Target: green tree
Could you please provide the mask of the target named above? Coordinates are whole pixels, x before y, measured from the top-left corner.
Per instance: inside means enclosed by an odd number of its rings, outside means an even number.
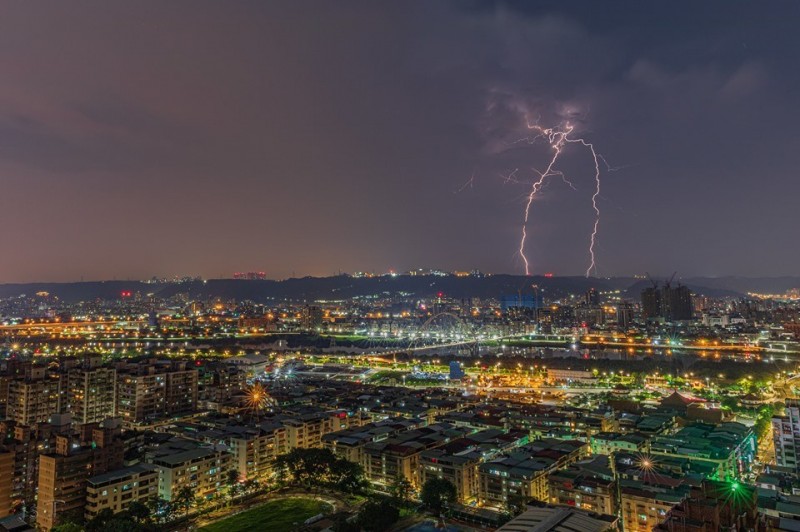
[[[66,522],[68,523],[59,524],[55,526],[51,529],[51,532],[83,532],[84,530],[83,526],[73,522]]]
[[[114,518],[114,512],[109,508],[105,508],[99,512],[95,517],[87,522],[85,526],[86,532],[99,532],[103,531],[110,520]]]
[[[411,482],[403,475],[398,475],[389,487],[389,492],[397,501],[399,505],[403,506],[409,503],[413,489]]]
[[[367,486],[367,482],[364,477],[364,472],[361,465],[344,459],[336,459],[330,465],[328,474],[329,478],[328,484],[332,487],[347,493],[355,493],[363,490]]]
[[[337,457],[329,449],[306,449],[296,448],[285,454],[278,456],[274,463],[278,476],[283,481],[293,485],[300,486],[308,490],[321,486],[325,486],[351,493],[361,491],[367,486],[361,465]]]
[[[160,498],[155,498],[148,501],[147,505],[151,511],[151,515],[154,516],[154,521],[159,522],[167,522],[171,520],[174,512],[173,507],[168,501]]]
[[[147,505],[139,501],[134,501],[128,506],[127,511],[135,521],[142,523],[149,523],[152,518],[150,510]]]
[[[446,504],[455,500],[457,493],[456,488],[449,480],[436,478],[432,478],[425,482],[422,488],[420,496],[423,504],[433,512],[437,514],[441,512]]]
[[[510,495],[507,500],[505,509],[511,516],[515,516],[521,513],[525,510],[527,504],[530,498],[523,495]]]
[[[199,514],[205,513],[209,508],[210,500],[204,497],[196,497],[193,503]]]
[[[226,483],[228,487],[229,504],[232,504],[233,500],[236,496],[238,492],[239,484],[239,472],[234,469],[227,471],[226,478]]]
[[[350,520],[348,514],[340,513],[333,517],[334,522],[332,526],[333,532],[361,532],[361,527],[356,520]]]
[[[173,500],[176,507],[183,509],[184,514],[188,514],[190,510],[195,498],[194,491],[187,486],[185,486],[179,490]]]
[[[400,515],[399,510],[391,501],[385,499],[381,500],[369,500],[362,506],[357,519],[358,525],[367,532],[381,532],[387,530],[398,521]]]

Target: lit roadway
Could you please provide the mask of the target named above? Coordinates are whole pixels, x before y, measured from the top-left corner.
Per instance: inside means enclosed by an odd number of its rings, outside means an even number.
[[[474,345],[482,342],[491,341],[495,342],[504,340],[523,339],[530,339],[531,342],[535,342],[557,344],[563,344],[572,342],[573,336],[543,335],[538,339],[528,333],[519,333],[510,335],[481,339],[475,338],[463,339],[449,342],[423,345],[415,347],[397,348],[386,348],[388,349],[379,353],[383,355],[389,355],[402,353],[406,353],[410,351],[422,351],[436,349]]]
[[[23,323],[4,325],[0,325],[0,331],[13,331],[26,330],[49,329],[100,327],[113,327],[133,325],[141,325],[145,324],[145,320],[116,320],[112,321],[84,321],[62,322]]]
[[[470,337],[458,339],[443,338],[441,343],[430,343],[413,346],[414,338],[393,338],[393,340],[406,341],[412,344],[403,347],[391,346],[382,347],[374,346],[370,350],[387,355],[481,345],[482,342],[502,342],[506,340],[520,340],[535,345],[565,345],[574,344],[580,348],[631,349],[648,352],[652,350],[671,351],[730,352],[784,354],[800,354],[799,344],[784,342],[764,342],[758,345],[668,342],[658,343],[654,341],[629,338],[608,338],[589,335],[576,337],[571,335],[518,333],[497,337]],[[214,330],[219,323],[208,321],[201,326],[213,329],[205,334],[180,334],[180,329],[170,331],[164,335],[155,335],[139,330],[147,326],[147,320],[132,319],[58,322],[41,322],[0,325],[0,336],[12,336],[20,334],[33,341],[39,335],[62,333],[77,335],[93,335],[92,341],[180,341],[247,338],[268,338],[276,333],[265,332],[227,331]],[[186,317],[164,321],[160,327],[175,327],[189,322]],[[280,331],[279,335],[300,334],[295,331]]]

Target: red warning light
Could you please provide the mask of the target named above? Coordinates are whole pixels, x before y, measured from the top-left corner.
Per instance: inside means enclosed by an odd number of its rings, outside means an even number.
[[[442,298],[444,294],[441,291],[437,293],[437,297],[440,298]]]
[[[544,274],[545,279],[546,278],[551,278],[555,275],[551,272],[548,272]]]
[[[121,297],[131,297],[132,293],[131,291],[122,291],[121,293]]]

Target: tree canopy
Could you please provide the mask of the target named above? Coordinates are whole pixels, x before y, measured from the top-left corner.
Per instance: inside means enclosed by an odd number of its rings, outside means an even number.
[[[338,457],[329,450],[312,448],[308,449],[296,448],[276,458],[275,465],[279,478],[290,483],[308,488],[315,486],[322,486],[336,489],[350,493],[358,492],[364,489],[367,484],[364,476],[363,469],[360,465]]]
[[[432,478],[425,482],[422,488],[420,497],[424,505],[434,512],[440,513],[446,504],[455,500],[457,493],[456,488],[449,480],[437,478]]]

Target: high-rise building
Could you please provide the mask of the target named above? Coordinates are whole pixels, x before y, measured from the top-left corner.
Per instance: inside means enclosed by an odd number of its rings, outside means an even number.
[[[600,303],[600,299],[599,292],[594,288],[590,288],[585,295],[585,301],[586,305],[591,306],[598,306]]]
[[[800,399],[786,399],[784,415],[772,417],[773,441],[775,452],[775,458],[777,466],[787,467],[800,472],[800,461],[798,461],[798,454],[800,451]]]
[[[650,320],[651,319],[656,319],[661,317],[661,292],[659,288],[655,286],[651,287],[648,287],[643,290],[641,294],[642,312],[644,319]]]
[[[72,414],[73,422],[80,424],[97,423],[116,415],[116,372],[115,368],[99,367],[90,369],[74,368],[68,371],[66,375],[66,393],[67,411]]]
[[[7,412],[7,419],[14,420],[17,424],[30,426],[40,423],[46,423],[52,415],[58,413],[60,408],[60,379],[56,376],[52,376],[46,373],[44,368],[37,368],[36,372],[32,373],[30,377],[16,378],[9,383]]]
[[[15,458],[15,453],[5,448],[0,451],[0,519],[11,514],[12,506],[12,498]]]
[[[628,302],[622,302],[616,306],[616,319],[617,325],[621,328],[626,328],[630,327],[633,322],[634,313],[632,304]]]
[[[13,437],[7,439],[5,443],[7,448],[14,453],[14,470],[12,474],[12,496],[15,502],[21,504],[31,504],[36,496],[36,484],[39,478],[39,462],[40,442],[37,441],[36,434],[29,426],[19,425],[12,428]]]
[[[125,424],[138,424],[163,418],[175,414],[192,412],[197,408],[198,396],[198,371],[193,368],[188,368],[186,362],[175,362],[168,365],[158,364],[130,364],[118,371],[117,382],[117,412]]]
[[[641,295],[643,317],[648,320],[662,320],[668,322],[686,320],[691,320],[693,316],[692,294],[688,287],[679,284],[673,287],[669,282],[660,287],[655,286],[644,289]]]
[[[317,330],[322,326],[323,320],[323,312],[321,308],[317,306],[307,306],[302,309],[301,316],[301,326],[304,330],[313,331]]]
[[[691,296],[691,292],[688,287],[681,285],[674,287],[667,285],[662,290],[662,296],[663,314],[666,321],[692,320],[693,316],[693,308]]]
[[[58,523],[58,516],[66,512],[77,510],[83,511],[86,503],[86,487],[89,478],[122,467],[124,448],[122,441],[118,439],[116,429],[102,428],[92,431],[92,441],[77,445],[70,436],[60,435],[56,437],[55,452],[39,455],[39,466],[37,514],[37,523],[42,529],[49,530]]]

